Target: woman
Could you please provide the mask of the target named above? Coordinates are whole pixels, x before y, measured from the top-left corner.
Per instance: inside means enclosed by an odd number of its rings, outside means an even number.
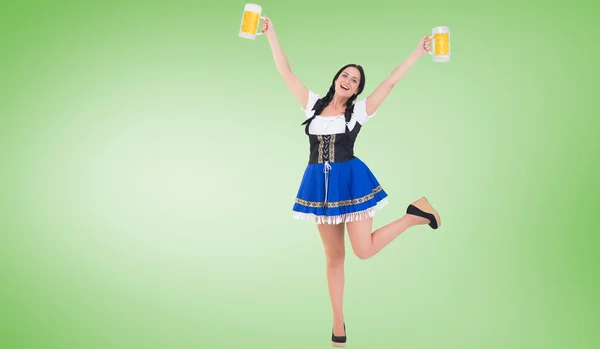
[[[372,233],[372,218],[378,210],[386,204],[387,195],[371,171],[361,160],[354,156],[354,144],[361,127],[376,114],[378,108],[395,85],[421,56],[429,51],[430,44],[429,35],[422,38],[417,47],[404,62],[397,67],[367,98],[354,103],[365,87],[365,75],[361,66],[352,64],[342,67],[334,77],[328,93],[322,98],[304,86],[292,71],[279,43],[271,20],[265,16],[261,31],[268,39],[277,69],[305,113],[305,132],[309,138],[310,150],[309,162],[303,176],[293,208],[295,219],[315,219],[323,243],[327,262],[327,281],[333,312],[332,346],[344,346],[346,341],[345,321],[342,309],[344,286],[344,226],[347,230],[353,251],[360,259],[367,259],[373,256],[410,227],[427,224],[437,230],[441,222],[438,214],[424,197],[408,205],[405,215]]]

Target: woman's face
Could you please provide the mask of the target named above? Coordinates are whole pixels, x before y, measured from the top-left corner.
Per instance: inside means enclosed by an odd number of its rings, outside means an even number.
[[[359,86],[361,77],[360,72],[357,68],[353,67],[348,67],[342,71],[342,72],[335,81],[335,91],[337,95],[349,98],[358,93]]]

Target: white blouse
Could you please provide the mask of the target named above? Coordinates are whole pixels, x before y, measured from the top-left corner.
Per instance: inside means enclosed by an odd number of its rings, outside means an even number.
[[[345,115],[333,116],[323,116],[317,115],[310,124],[309,129],[309,133],[315,135],[337,134],[345,132]],[[372,115],[367,115],[366,108],[366,98],[354,103],[354,111],[348,125],[349,130],[352,130],[355,126],[357,122],[363,125],[372,117],[376,115],[376,111]],[[309,90],[309,96],[307,105],[305,108],[301,108],[305,113],[305,117],[308,119],[314,115],[313,106],[320,97],[319,95]]]

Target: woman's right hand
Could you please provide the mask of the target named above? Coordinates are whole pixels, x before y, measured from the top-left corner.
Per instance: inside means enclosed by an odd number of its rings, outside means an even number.
[[[265,16],[264,17],[262,24],[261,33],[265,35],[268,38],[272,38],[275,34],[275,32],[271,21],[269,17]]]

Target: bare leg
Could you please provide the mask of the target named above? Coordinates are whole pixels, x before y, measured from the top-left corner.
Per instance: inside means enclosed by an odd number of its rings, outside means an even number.
[[[318,227],[324,246],[326,257],[326,271],[328,286],[333,313],[333,331],[336,336],[340,336],[344,335],[343,296],[344,290],[344,266],[345,256],[344,233],[344,224],[335,225],[321,224]]]
[[[372,218],[365,219],[360,221],[352,222],[347,223],[348,233],[352,246],[354,252],[357,257],[364,260],[370,258],[380,251],[403,232],[414,225],[425,224],[429,222],[427,219],[406,214],[403,217],[385,226],[378,229],[372,233]]]
[[[371,258],[411,226],[433,223],[432,229],[436,229],[441,225],[441,220],[439,215],[426,198],[422,197],[410,205],[411,210],[400,218],[387,225],[376,230],[372,234],[373,224],[373,219],[371,218],[355,222],[346,223],[348,230],[348,234],[352,248],[357,257],[361,259]]]

